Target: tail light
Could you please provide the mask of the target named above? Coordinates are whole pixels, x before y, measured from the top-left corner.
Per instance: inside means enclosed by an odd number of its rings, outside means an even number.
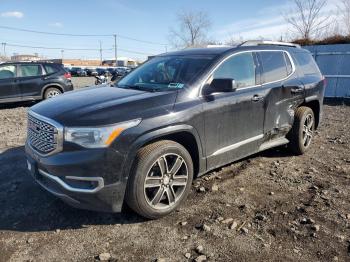
[[[64,74],[64,76],[65,78],[70,80],[71,78],[71,73],[67,72]]]

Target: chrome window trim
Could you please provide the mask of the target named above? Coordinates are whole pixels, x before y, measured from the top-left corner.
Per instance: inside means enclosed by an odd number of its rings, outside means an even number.
[[[242,51],[235,53],[232,54],[228,56],[224,59],[209,72],[208,75],[204,81],[202,81],[201,85],[200,85],[198,97],[202,97],[202,90],[204,86],[217,68],[223,64],[226,60],[230,59],[230,58],[239,54],[245,53],[272,52],[282,52],[286,53],[291,63],[292,67],[292,72],[286,77],[285,78],[269,82],[264,83],[257,85],[249,86],[245,87],[237,88],[237,90],[241,90],[253,88],[278,82],[286,80],[292,76],[295,73],[296,69],[294,61],[292,57],[288,51],[280,49],[273,49],[271,50],[268,49],[264,50],[250,50]],[[213,94],[217,94],[219,93],[215,93]]]
[[[225,153],[234,149],[236,149],[243,145],[253,142],[260,139],[264,137],[264,134],[262,134],[246,139],[234,144],[221,148],[213,153],[211,156],[215,156],[220,154]]]
[[[76,188],[69,185],[63,181],[63,180],[56,176],[50,174],[40,169],[37,171],[42,175],[51,180],[54,181],[60,185],[65,189],[71,192],[82,193],[95,193],[102,189],[104,186],[104,179],[101,177],[84,177],[68,176],[64,177],[67,179],[81,181],[86,181],[97,182],[98,186],[93,189],[86,189]]]
[[[43,157],[51,155],[62,151],[63,149],[63,140],[64,126],[59,123],[49,118],[43,116],[36,113],[29,109],[28,114],[37,119],[47,123],[53,126],[57,129],[57,137],[56,135],[57,141],[57,145],[56,149],[49,153],[45,154],[43,154],[39,152],[34,148],[31,145],[28,139],[27,141],[27,145],[37,154]]]

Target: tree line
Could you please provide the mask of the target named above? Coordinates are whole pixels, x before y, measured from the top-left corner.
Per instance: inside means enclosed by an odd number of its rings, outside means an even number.
[[[289,0],[290,3],[289,8],[285,13],[281,15],[288,26],[288,37],[279,39],[297,43],[302,45],[321,44],[335,44],[350,43],[350,0],[338,0],[335,10],[330,11],[329,1],[325,0]],[[231,36],[231,38],[222,43],[209,38],[209,33],[212,23],[208,14],[204,12],[188,11],[183,10],[177,14],[176,21],[177,19],[176,28],[169,28],[169,40],[172,46],[176,49],[205,46],[209,44],[227,44],[232,45],[245,39],[236,40],[238,36]]]

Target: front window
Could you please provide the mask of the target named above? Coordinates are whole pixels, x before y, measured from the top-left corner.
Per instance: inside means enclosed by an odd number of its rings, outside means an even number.
[[[243,53],[235,55],[229,58],[220,65],[216,70],[213,75],[213,79],[219,79],[223,78],[234,79],[238,88],[248,87],[256,85],[256,76],[254,58],[252,52],[246,52],[248,53]]]
[[[118,82],[117,86],[123,88],[130,88],[159,91],[174,89],[180,89],[191,83],[210,63],[214,57],[211,56],[166,56],[162,57],[156,57],[136,69]]]
[[[5,66],[0,66],[0,79],[2,79],[15,78],[16,76],[16,66],[14,65],[3,65]]]

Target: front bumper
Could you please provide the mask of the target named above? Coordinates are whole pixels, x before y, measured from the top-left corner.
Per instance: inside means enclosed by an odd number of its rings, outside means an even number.
[[[98,211],[113,212],[120,212],[122,208],[126,186],[127,178],[122,173],[125,157],[112,149],[103,149],[83,150],[62,152],[46,157],[39,156],[30,146],[26,145],[25,149],[26,151],[28,169],[35,180],[46,190],[70,205],[79,208]]]

